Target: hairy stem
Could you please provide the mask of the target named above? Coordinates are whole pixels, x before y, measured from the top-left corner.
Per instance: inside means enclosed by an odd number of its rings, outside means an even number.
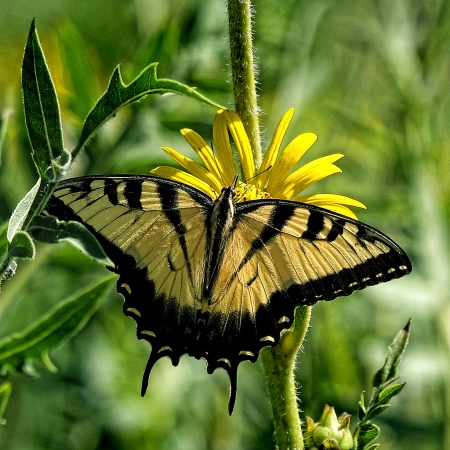
[[[250,0],[228,0],[229,33],[230,37],[231,63],[232,71],[233,87],[236,113],[240,116],[250,141],[256,166],[259,167],[262,160],[261,141],[260,137],[256,87],[256,82],[252,41],[252,23],[251,16],[252,8]]]
[[[309,324],[311,307],[297,307],[294,323],[291,329],[284,331],[281,337],[280,342],[276,347],[263,349],[261,355],[266,373],[273,415],[277,445],[279,450],[303,450],[304,446],[298,409],[294,375],[294,365],[297,352],[301,346]],[[252,9],[250,0],[228,0],[229,31],[230,37],[231,61],[235,108],[243,123],[251,144],[256,167],[261,164],[262,156],[257,101],[255,72],[252,41],[252,22],[251,17]]]
[[[262,359],[266,373],[274,423],[277,446],[278,450],[303,450],[304,446],[297,401],[297,395],[294,376],[295,359],[297,353],[301,346],[308,328],[311,315],[311,306],[299,306],[296,311],[295,319],[291,328],[283,332],[279,344],[272,348],[265,348],[261,353]]]

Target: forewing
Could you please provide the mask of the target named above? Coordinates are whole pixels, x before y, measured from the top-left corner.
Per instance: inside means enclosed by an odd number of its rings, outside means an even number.
[[[229,370],[244,359],[255,361],[261,347],[278,343],[281,331],[291,326],[296,305],[313,305],[320,300],[331,300],[339,296],[349,295],[356,290],[404,276],[411,271],[410,261],[402,249],[385,235],[369,226],[349,218],[320,208],[293,202],[273,201],[256,201],[238,204],[235,216],[235,228],[222,259],[220,276],[214,288],[211,301],[213,305],[206,333],[211,339],[211,354],[208,359],[212,368],[220,366]]]
[[[152,344],[152,364],[162,356],[169,355],[176,366],[180,357],[195,340],[194,332],[197,312],[200,306],[205,264],[206,241],[205,222],[209,206],[212,202],[206,195],[183,184],[152,177],[128,176],[111,177],[84,177],[66,180],[60,184],[47,205],[46,212],[64,220],[77,220],[86,225],[96,236],[115,265],[114,271],[120,275],[117,286],[119,292],[125,296],[124,313],[136,319],[138,338],[148,339]]]

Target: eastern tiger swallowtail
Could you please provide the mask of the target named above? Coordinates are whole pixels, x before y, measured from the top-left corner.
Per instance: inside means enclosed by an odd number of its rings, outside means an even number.
[[[207,360],[209,374],[220,366],[227,371],[231,380],[230,415],[235,402],[238,364],[244,360],[256,361],[262,347],[277,345],[282,330],[292,325],[295,307],[350,294],[356,290],[404,276],[412,271],[410,261],[402,249],[388,237],[368,225],[319,207],[295,202],[269,199],[234,203],[234,185],[224,189],[216,200],[191,186],[161,178],[146,176],[126,175],[122,176],[95,176],[70,179],[61,182],[46,206],[46,212],[63,220],[76,220],[86,225],[97,238],[115,265],[111,270],[119,274],[117,289],[125,298],[124,313],[137,321],[137,338],[147,340],[153,345],[142,383],[142,396],[146,392],[150,370],[159,358],[169,355],[175,367],[184,353]]]

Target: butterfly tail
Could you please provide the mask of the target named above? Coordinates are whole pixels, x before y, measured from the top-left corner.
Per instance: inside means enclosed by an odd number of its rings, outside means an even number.
[[[141,391],[141,396],[144,397],[148,388],[149,378],[151,371],[154,365],[159,358],[158,359],[157,353],[152,351],[149,359],[146,366],[143,377]]]
[[[228,411],[230,416],[231,416],[233,411],[236,399],[237,387],[237,365],[230,370],[228,372],[230,379],[231,384],[230,387],[230,397],[228,407]]]

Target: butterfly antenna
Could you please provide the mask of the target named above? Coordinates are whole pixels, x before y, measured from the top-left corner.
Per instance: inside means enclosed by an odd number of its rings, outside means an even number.
[[[272,168],[274,166],[271,166],[269,167],[262,172],[255,175],[249,179],[245,181],[242,181],[239,185],[248,183],[251,180],[266,172]]]

